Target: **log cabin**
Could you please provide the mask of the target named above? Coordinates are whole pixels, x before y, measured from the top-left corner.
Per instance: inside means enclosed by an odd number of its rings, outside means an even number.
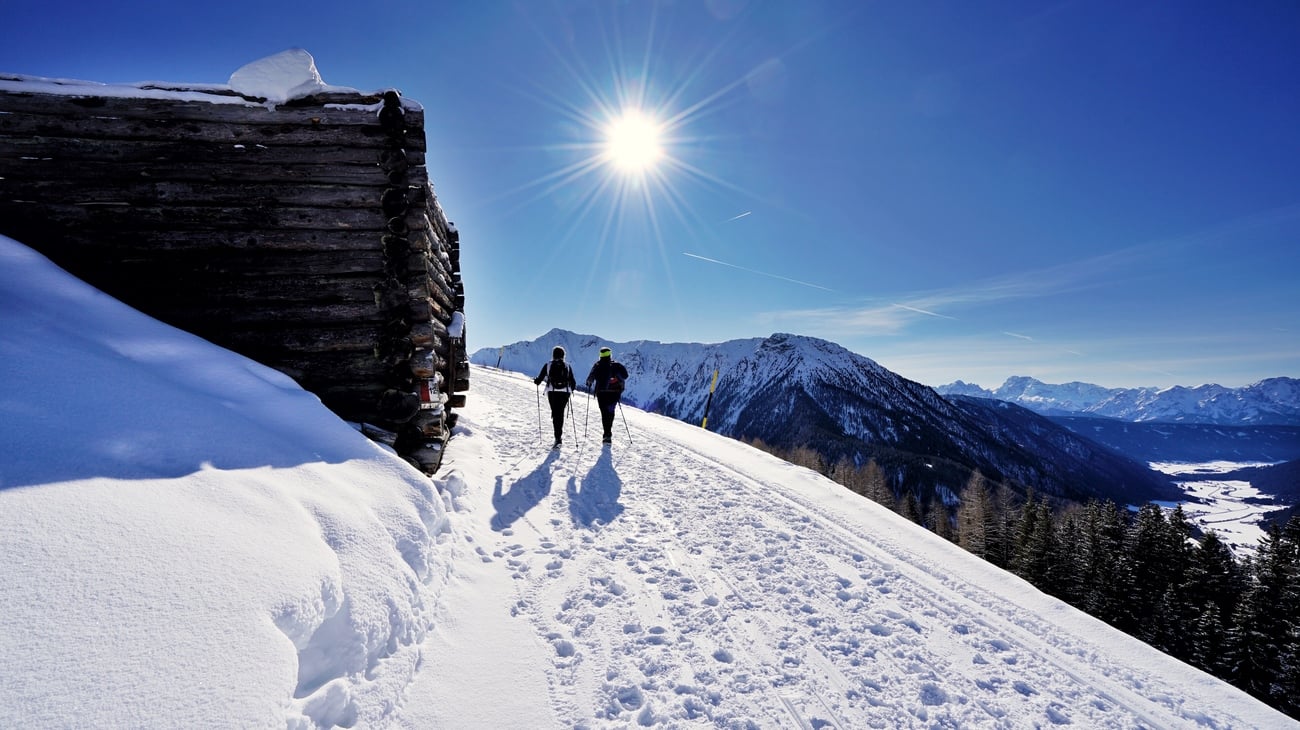
[[[304,51],[287,58],[310,65],[308,83],[280,99],[270,90],[239,88],[239,72],[223,85],[144,84],[117,86],[0,73],[0,232],[42,253],[75,276],[150,316],[287,374],[341,418],[387,445],[427,474],[436,473],[469,384],[459,232],[440,207],[426,169],[423,107],[392,89],[370,93],[322,84]]]

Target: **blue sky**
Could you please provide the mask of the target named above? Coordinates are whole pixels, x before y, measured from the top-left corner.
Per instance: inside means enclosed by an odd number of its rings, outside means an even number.
[[[991,387],[1012,375],[1120,386],[1218,383],[1235,387],[1276,375],[1300,376],[1300,6],[1292,0],[1133,2],[762,2],[746,0],[465,2],[58,3],[6,0],[0,35],[0,72],[111,82],[167,81],[223,83],[243,64],[294,47],[310,51],[325,82],[368,90],[394,87],[426,106],[430,173],[443,207],[460,228],[471,348],[535,339],[555,326],[616,341],[713,342],[789,331],[833,340],[915,381],[936,385],[961,379]],[[658,158],[636,170],[613,164],[608,145],[611,122],[638,108],[658,133]]]

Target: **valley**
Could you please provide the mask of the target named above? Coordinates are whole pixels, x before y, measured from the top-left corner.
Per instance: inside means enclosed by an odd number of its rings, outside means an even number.
[[[1172,462],[1151,462],[1151,468],[1172,477],[1189,498],[1181,503],[1188,520],[1201,530],[1213,530],[1239,557],[1253,552],[1266,533],[1261,524],[1268,514],[1283,507],[1274,503],[1271,495],[1262,493],[1247,481],[1232,479],[1221,476],[1242,468],[1268,465],[1268,463],[1214,461],[1198,463]],[[1165,508],[1172,509],[1177,502],[1158,502]]]

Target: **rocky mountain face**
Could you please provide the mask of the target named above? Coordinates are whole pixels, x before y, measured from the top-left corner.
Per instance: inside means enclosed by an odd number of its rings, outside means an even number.
[[[825,340],[786,334],[714,344],[635,342],[618,343],[555,329],[538,339],[474,352],[471,361],[536,376],[555,345],[564,346],[580,380],[586,375],[601,346],[609,346],[631,374],[624,399],[640,408],[689,422],[700,423],[714,370],[720,373],[708,418],[709,429],[740,439],[757,439],[782,448],[811,447],[833,462],[843,455],[861,464],[874,457],[898,491],[911,488],[923,496],[941,498],[959,492],[974,470],[1019,492],[1031,487],[1037,492],[1075,500],[1105,496],[1123,504],[1176,496],[1168,479],[1013,403],[944,397],[933,389],[897,375],[869,359]]]

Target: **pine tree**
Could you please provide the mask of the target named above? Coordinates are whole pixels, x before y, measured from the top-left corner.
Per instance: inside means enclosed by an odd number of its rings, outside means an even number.
[[[893,507],[894,495],[887,482],[886,477],[874,458],[868,460],[867,464],[863,467],[861,477],[865,496],[880,504]]]
[[[953,541],[955,537],[948,509],[941,499],[936,498],[931,500],[929,507],[925,512],[925,524],[931,531],[949,541]]]
[[[993,516],[991,500],[986,481],[982,474],[978,471],[973,472],[961,495],[961,503],[957,511],[957,524],[958,544],[964,549],[977,556],[987,559],[989,552],[989,541]]]
[[[784,458],[791,463],[810,469],[824,475],[828,474],[829,468],[823,455],[818,451],[808,446],[797,446]]]
[[[1121,625],[1129,614],[1125,607],[1130,594],[1132,581],[1125,562],[1123,549],[1125,532],[1124,519],[1115,503],[1091,501],[1085,509],[1080,527],[1080,605],[1090,614],[1113,625]]]
[[[1041,498],[1034,509],[1034,526],[1027,539],[1026,551],[1027,561],[1023,567],[1023,575],[1035,585],[1046,592],[1053,593],[1057,591],[1058,555],[1057,535],[1053,525],[1051,510],[1046,498]]]
[[[828,477],[839,484],[858,494],[862,494],[860,480],[861,472],[847,456],[841,456],[831,467]]]
[[[1083,576],[1085,542],[1078,518],[1079,510],[1073,509],[1065,513],[1060,523],[1060,527],[1056,532],[1052,563],[1055,567],[1053,572],[1054,578],[1051,593],[1077,607],[1083,608],[1084,581]]]
[[[900,498],[896,511],[911,521],[918,524],[922,524],[921,506],[916,495],[912,490],[908,490],[901,500]]]
[[[1195,622],[1190,629],[1192,649],[1188,662],[1212,674],[1222,677],[1227,676],[1227,662],[1225,656],[1227,645],[1227,629],[1218,605],[1212,601],[1208,601],[1202,606]]]
[[[1013,507],[1013,498],[1011,493],[1004,485],[998,484],[991,492],[991,514],[987,538],[987,560],[1000,567],[1009,568],[1013,559],[1014,528],[1017,511]]]
[[[1191,617],[1180,625],[1186,628],[1184,656],[1189,662],[1220,677],[1226,677],[1228,664],[1225,654],[1228,648],[1228,631],[1244,586],[1238,561],[1214,531],[1209,531],[1204,535],[1197,546],[1189,551],[1181,597],[1182,605]]]
[[[1125,547],[1126,563],[1132,579],[1132,588],[1119,627],[1158,648],[1165,649],[1155,638],[1170,617],[1162,614],[1171,606],[1166,594],[1171,587],[1172,565],[1170,530],[1162,508],[1152,503],[1147,503],[1141,507],[1132,527],[1128,532]]]
[[[1234,615],[1227,654],[1228,678],[1238,687],[1278,708],[1295,713],[1295,698],[1289,694],[1294,669],[1287,664],[1296,654],[1295,593],[1295,561],[1289,559],[1293,549],[1290,541],[1283,539],[1282,530],[1274,524],[1260,544],[1252,564],[1252,577]]]
[[[1293,516],[1282,530],[1280,535],[1277,558],[1283,581],[1279,611],[1279,616],[1284,625],[1279,628],[1279,639],[1278,685],[1273,695],[1281,699],[1278,708],[1294,717],[1300,718],[1300,517]]]
[[[1013,532],[1014,536],[1013,540],[1011,561],[1009,568],[1018,575],[1038,585],[1030,576],[1032,571],[1030,567],[1034,560],[1031,554],[1030,542],[1035,531],[1039,515],[1035,505],[1032,487],[1026,495],[1026,500],[1019,512]]]
[[[1190,553],[1185,583],[1185,600],[1199,607],[1211,602],[1214,606],[1221,622],[1231,618],[1235,611],[1237,602],[1244,589],[1242,570],[1236,558],[1228,547],[1214,531],[1208,531],[1202,538],[1197,548]]]
[[[1278,660],[1278,647],[1270,635],[1269,627],[1266,592],[1259,584],[1253,582],[1241,599],[1232,619],[1224,658],[1228,678],[1234,685],[1258,698],[1268,700],[1276,678],[1274,663]]]

